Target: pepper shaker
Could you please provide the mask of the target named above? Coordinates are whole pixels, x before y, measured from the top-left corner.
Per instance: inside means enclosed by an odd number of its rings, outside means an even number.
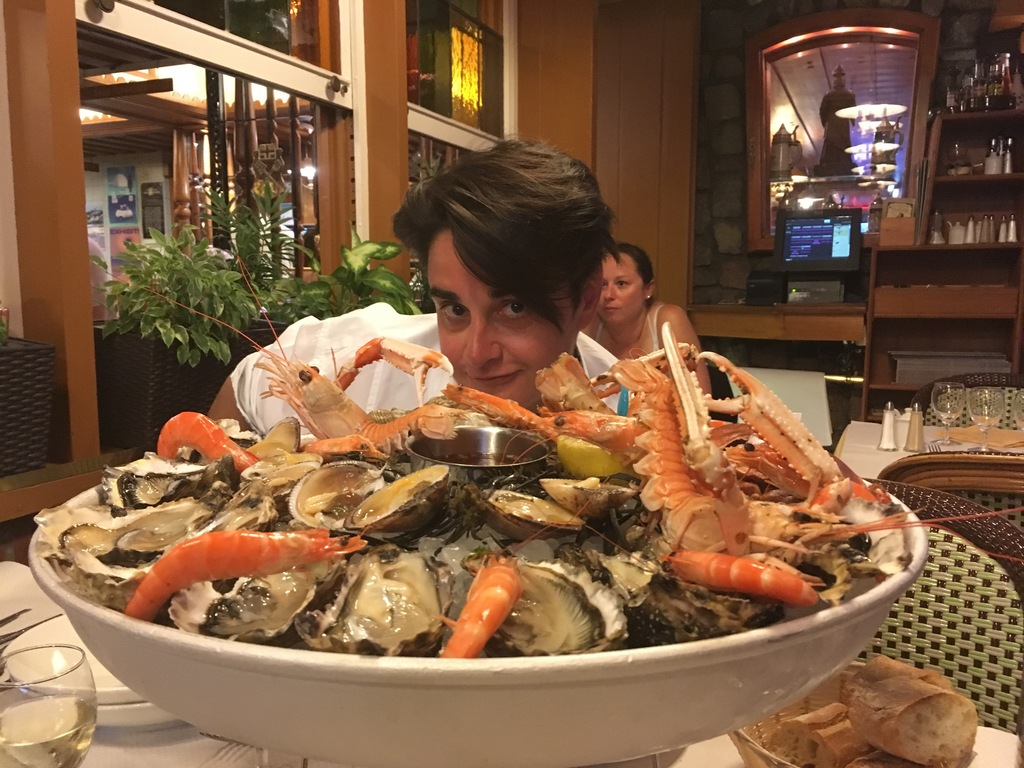
[[[910,415],[910,421],[906,439],[903,449],[909,452],[920,452],[924,450],[923,414],[918,403],[914,402]]]
[[[893,451],[897,450],[895,435],[895,422],[896,412],[892,402],[888,401],[884,409],[882,417],[882,428],[881,437],[878,446],[878,450]]]

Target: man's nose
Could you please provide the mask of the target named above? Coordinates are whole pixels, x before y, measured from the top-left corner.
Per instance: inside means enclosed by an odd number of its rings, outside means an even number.
[[[464,353],[473,364],[478,364],[497,356],[498,347],[496,334],[492,325],[483,321],[473,321],[467,331]]]

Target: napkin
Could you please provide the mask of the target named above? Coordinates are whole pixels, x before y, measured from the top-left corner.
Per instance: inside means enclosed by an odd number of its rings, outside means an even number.
[[[993,448],[1019,448],[1024,447],[1024,432],[1013,430],[997,428],[991,428],[988,434],[988,447]],[[966,443],[975,443],[980,445],[984,439],[981,431],[977,426],[950,428],[950,436],[953,440]]]

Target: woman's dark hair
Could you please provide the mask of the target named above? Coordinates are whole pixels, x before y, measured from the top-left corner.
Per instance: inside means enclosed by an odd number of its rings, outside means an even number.
[[[623,254],[629,256],[634,261],[638,273],[645,286],[654,280],[654,273],[652,263],[645,250],[636,245],[625,242],[619,242],[615,244],[615,250],[612,254],[617,263],[621,263],[621,258]]]
[[[542,317],[558,325],[556,300],[568,297],[577,308],[588,280],[600,270],[604,255],[615,247],[610,229],[614,214],[602,199],[597,180],[584,163],[545,143],[506,139],[486,150],[462,155],[454,164],[410,189],[403,204],[393,217],[393,230],[426,271],[429,247],[440,232],[450,229],[457,254],[467,270],[497,294],[513,296]]]

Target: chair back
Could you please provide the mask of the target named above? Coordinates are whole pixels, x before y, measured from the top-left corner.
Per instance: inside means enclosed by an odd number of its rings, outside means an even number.
[[[1024,588],[1024,561],[1000,559],[993,554],[1024,558],[1024,529],[997,517],[975,519],[966,517],[986,510],[957,496],[935,490],[884,480],[879,483],[924,519],[953,518],[929,531],[929,555],[921,576],[896,603],[868,649],[860,655],[865,658],[881,654],[925,668],[937,669],[953,682],[960,692],[974,701],[982,725],[1015,732],[1024,648],[1024,612],[1020,598]]]
[[[1024,375],[1008,373],[971,373],[969,374],[953,375],[934,380],[922,386],[912,397],[911,406],[917,404],[924,415],[923,421],[927,425],[940,425],[941,423],[931,408],[931,392],[934,384],[940,381],[962,382],[968,388],[978,386],[993,386],[1002,387],[1006,390],[1005,411],[997,426],[1005,428],[1016,428],[1010,409],[1018,389],[1024,388]],[[953,427],[971,426],[971,421],[966,409],[952,424]]]
[[[992,452],[985,453],[945,452],[916,454],[898,459],[882,469],[877,476],[881,480],[890,480],[952,493],[992,511],[1009,511],[1004,518],[1024,528],[1024,460],[1024,455]]]

